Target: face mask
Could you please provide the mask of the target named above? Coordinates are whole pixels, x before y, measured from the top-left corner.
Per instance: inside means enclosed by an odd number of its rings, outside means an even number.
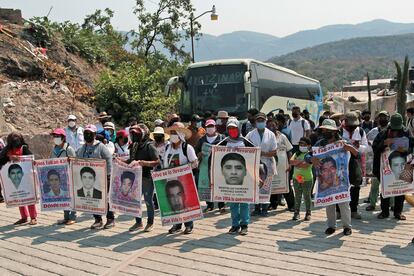
[[[232,129],[228,129],[228,133],[230,137],[234,139],[237,138],[238,138],[239,134],[239,130],[236,128],[230,128]]]
[[[54,144],[58,146],[62,144],[62,138],[58,137],[56,137],[52,140],[54,140]]]
[[[324,132],[323,134],[322,132],[322,136],[326,139],[329,140],[333,138],[334,136],[335,135],[331,132]]]
[[[370,120],[370,116],[365,116],[364,119],[365,121],[369,121]]]
[[[222,120],[221,119],[217,119],[216,122],[217,125],[222,125]]]
[[[214,127],[210,127],[206,128],[206,130],[207,134],[212,135],[214,135],[216,132],[216,128]]]
[[[300,146],[299,149],[302,153],[304,153],[308,151],[308,147],[304,146]]]
[[[197,128],[201,128],[202,127],[202,123],[201,122],[197,122],[196,125]]]
[[[381,127],[384,127],[388,125],[388,120],[386,119],[379,119],[378,122]]]
[[[126,144],[128,143],[128,138],[126,137],[124,138],[123,139],[123,143]]]
[[[299,116],[299,114],[297,113],[292,113],[292,117],[294,118],[298,118]]]
[[[266,125],[266,123],[264,122],[256,122],[256,127],[261,130],[265,129]]]
[[[180,140],[178,135],[174,134],[170,135],[170,141],[174,144],[178,143]]]
[[[76,126],[76,122],[72,121],[71,120],[68,124],[68,125],[70,128],[74,128]]]
[[[131,138],[132,142],[141,142],[143,135],[142,133],[133,133]]]
[[[95,137],[93,133],[89,132],[85,132],[87,133],[84,133],[84,138],[87,143],[91,143],[93,142]]]
[[[158,143],[160,143],[164,141],[164,137],[159,135],[158,136],[154,136],[154,140]]]

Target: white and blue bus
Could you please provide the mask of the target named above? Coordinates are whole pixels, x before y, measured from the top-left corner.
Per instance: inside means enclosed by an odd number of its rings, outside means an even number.
[[[171,78],[166,87],[166,92],[169,93],[179,87],[181,91],[180,104],[180,115],[184,121],[189,121],[192,114],[202,115],[207,111],[216,112],[223,110],[240,119],[245,119],[248,108],[255,108],[266,113],[282,108],[288,115],[294,105],[309,111],[312,120],[316,122],[323,107],[323,93],[319,81],[310,78],[299,74],[294,71],[270,63],[266,63],[251,59],[226,59],[201,62],[190,64],[185,72],[184,76]]]

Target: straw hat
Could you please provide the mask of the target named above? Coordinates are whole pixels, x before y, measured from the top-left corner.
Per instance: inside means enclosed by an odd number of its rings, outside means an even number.
[[[160,134],[164,135],[164,140],[167,141],[170,137],[169,135],[165,133],[163,128],[161,127],[155,127],[153,132],[151,132],[149,136],[151,140],[155,140],[154,138],[154,134]]]
[[[97,119],[98,117],[98,119],[111,118],[112,116],[107,114],[106,112],[100,112],[98,115]]]
[[[182,133],[184,133],[185,137],[186,141],[187,140],[192,136],[192,134],[191,130],[190,130],[184,126],[184,124],[180,122],[175,122],[171,127],[164,129],[166,134],[168,134],[170,135],[172,130],[178,131]]]

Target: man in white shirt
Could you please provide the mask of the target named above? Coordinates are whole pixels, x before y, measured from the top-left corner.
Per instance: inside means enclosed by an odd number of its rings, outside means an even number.
[[[69,126],[64,129],[66,134],[66,142],[76,151],[85,143],[83,134],[84,130],[83,128],[77,125],[77,119],[75,115],[69,115],[67,121]]]
[[[309,122],[300,116],[300,107],[296,106],[295,105],[292,109],[292,114],[293,120],[289,120],[287,124],[287,128],[290,129],[291,133],[291,142],[293,147],[292,154],[297,152],[298,150],[299,152],[299,142],[300,138],[305,137],[309,137],[311,132],[311,128],[310,127]]]
[[[340,133],[343,139],[347,141],[357,148],[360,156],[367,151],[369,146],[366,134],[364,130],[359,126],[360,124],[357,113],[352,112],[348,112],[345,116],[343,127],[340,129]],[[360,185],[363,183],[350,183],[351,185],[350,192],[351,196],[351,200],[350,204],[351,208],[351,218],[361,219],[361,215],[358,212],[358,206],[360,190]],[[360,160],[358,160],[359,165],[361,166]]]

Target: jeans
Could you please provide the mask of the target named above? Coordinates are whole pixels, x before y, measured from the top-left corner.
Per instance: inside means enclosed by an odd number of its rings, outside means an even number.
[[[108,209],[106,216],[107,220],[112,220],[116,217],[114,217],[114,213],[113,211],[109,211],[109,202],[107,205],[107,211]],[[93,217],[94,217],[96,221],[102,221],[102,216],[100,215],[95,215],[94,213]],[[110,184],[109,186],[110,180],[110,175],[108,175],[107,178],[107,184],[108,182],[107,188],[107,192],[109,192],[110,188]]]
[[[360,186],[351,186],[350,190],[350,194],[351,200],[349,204],[350,204],[351,212],[357,212],[358,210],[359,199],[360,193]]]
[[[247,203],[230,203],[231,216],[232,222],[232,226],[235,227],[246,226],[249,224],[250,220],[249,204]]]
[[[64,210],[64,220],[76,220],[76,211],[74,211]]]
[[[371,184],[369,198],[370,203],[369,204],[374,207],[375,207],[378,199],[379,189],[380,182],[379,181],[376,177],[372,177],[374,178],[371,178]]]
[[[352,227],[351,222],[351,213],[350,206],[348,202],[341,202],[343,203],[336,204],[330,205],[326,207],[327,223],[329,228],[336,228],[336,205],[337,205],[340,210],[341,218],[342,223],[344,228],[350,228]]]
[[[305,182],[301,184],[295,179],[293,181],[295,193],[295,212],[299,212],[302,199],[302,194],[305,202],[306,210],[308,212],[312,211],[311,210],[311,194],[313,183],[313,181],[305,181]]]
[[[151,177],[143,177],[142,180],[142,192],[144,196],[144,200],[147,208],[147,224],[153,224],[154,222],[154,203],[153,199],[154,191],[154,185]],[[135,219],[137,223],[142,223],[142,218],[140,217],[136,217]]]
[[[404,194],[400,196],[398,196],[394,197],[394,216],[401,215],[401,214],[403,210],[403,206],[405,198]],[[383,198],[381,194],[381,210],[384,215],[388,216],[390,212],[389,213],[390,207],[390,202],[392,198]]]

